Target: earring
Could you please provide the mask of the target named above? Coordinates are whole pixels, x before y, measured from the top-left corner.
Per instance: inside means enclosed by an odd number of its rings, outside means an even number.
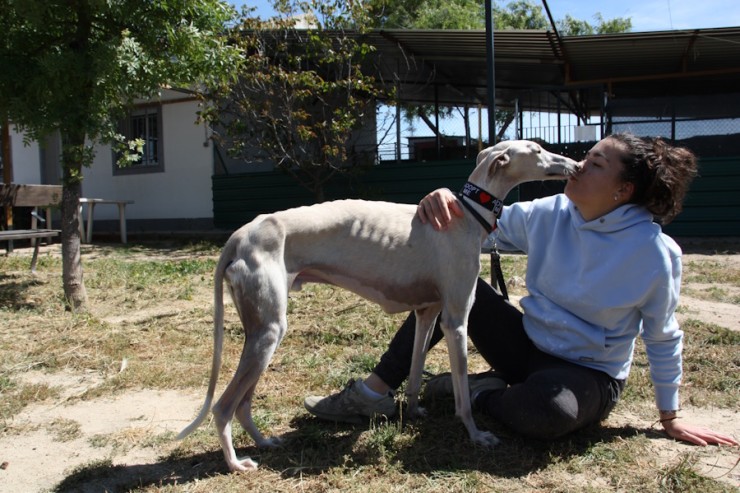
[[[614,197],[614,200],[615,202],[619,200],[619,197],[617,193],[615,193],[613,199]]]

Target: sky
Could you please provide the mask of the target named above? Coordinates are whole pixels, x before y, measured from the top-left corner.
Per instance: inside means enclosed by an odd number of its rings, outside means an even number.
[[[720,27],[740,27],[740,1],[735,0],[570,0],[547,0],[553,18],[557,21],[569,14],[573,17],[594,24],[596,14],[600,13],[606,20],[618,17],[630,17],[632,21],[632,31],[637,32]],[[257,7],[256,13],[262,17],[268,17],[272,15],[271,1],[267,0],[226,0],[239,7],[245,5]],[[505,4],[510,3],[506,0],[501,0]]]

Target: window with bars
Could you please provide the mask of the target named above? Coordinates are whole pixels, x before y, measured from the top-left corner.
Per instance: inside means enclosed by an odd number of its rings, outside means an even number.
[[[163,172],[164,166],[162,148],[162,122],[160,105],[135,108],[120,124],[120,133],[128,140],[140,139],[144,142],[143,151],[137,160],[132,163],[120,164],[114,155],[114,175],[136,174],[140,173]]]

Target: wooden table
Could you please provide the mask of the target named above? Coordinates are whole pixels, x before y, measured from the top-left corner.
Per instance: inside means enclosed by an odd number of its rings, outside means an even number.
[[[80,198],[79,202],[80,206],[80,224],[82,241],[89,244],[92,240],[93,228],[93,214],[95,206],[99,204],[113,204],[118,206],[119,218],[120,237],[123,244],[127,243],[127,237],[125,213],[125,209],[126,205],[135,203],[133,201],[125,200],[115,200],[95,198]],[[82,223],[82,208],[83,204],[87,204],[87,231],[85,235]]]

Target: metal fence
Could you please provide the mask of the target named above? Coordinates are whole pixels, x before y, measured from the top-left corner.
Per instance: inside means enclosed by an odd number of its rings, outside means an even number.
[[[549,144],[561,144],[597,141],[608,133],[629,132],[640,136],[661,137],[673,142],[693,144],[695,153],[707,156],[740,155],[740,95],[711,96],[608,101],[603,112],[592,116],[589,121],[583,122],[571,114],[529,110],[520,112],[505,122],[497,122],[504,130],[503,139],[523,138]],[[486,107],[440,107],[438,113],[429,112],[423,116],[408,117],[408,110],[397,112],[395,107],[380,105],[377,114],[377,161],[453,159],[474,157],[481,148],[489,144]]]

